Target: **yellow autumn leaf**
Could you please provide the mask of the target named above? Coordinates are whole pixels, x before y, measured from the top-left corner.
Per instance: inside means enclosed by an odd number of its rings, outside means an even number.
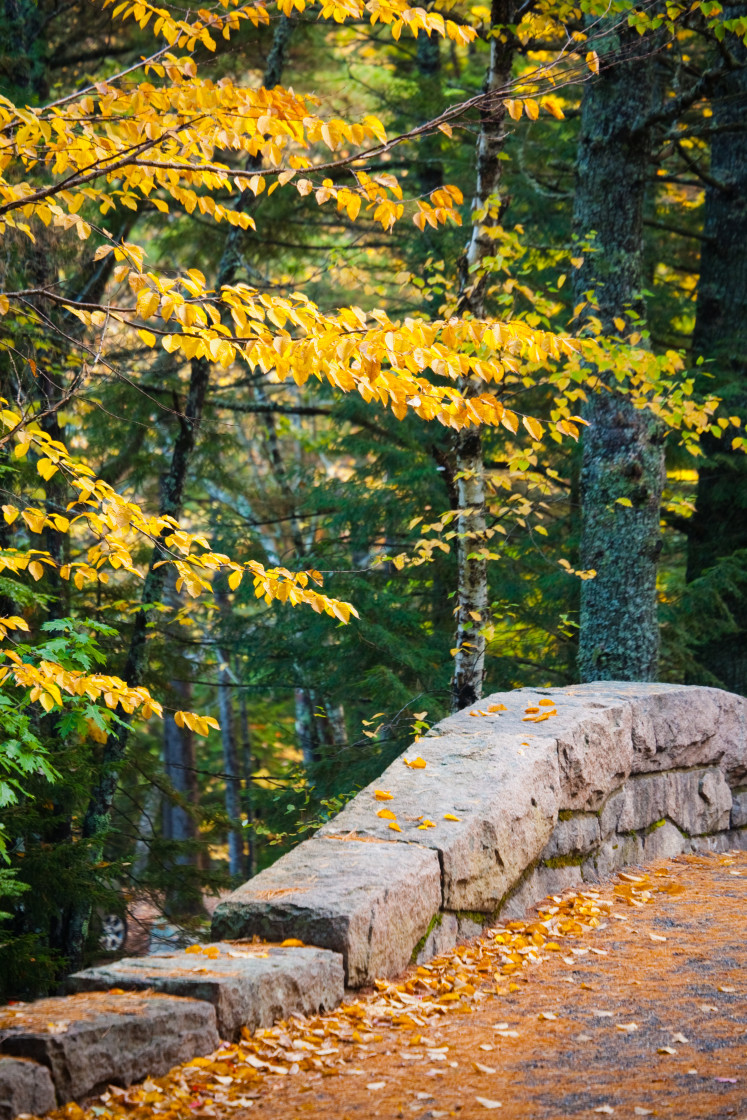
[[[377,812],[377,817],[388,820],[396,820],[396,816],[391,810],[387,809],[382,809]]]
[[[281,947],[304,947],[304,941],[295,938],[288,938],[281,942]]]
[[[460,818],[450,813],[446,813],[443,818],[444,820],[453,821],[460,821]]]
[[[375,790],[374,794],[374,798],[378,801],[384,801],[393,800],[393,795],[391,792],[383,790]]]
[[[398,823],[394,822],[389,823],[388,828],[392,830],[398,832],[402,832],[401,828]]]
[[[425,760],[418,756],[418,757],[413,760],[404,759],[404,764],[412,769],[425,769],[427,764]]]
[[[504,102],[508,113],[513,120],[517,121],[521,118],[523,110],[523,105],[521,101],[513,99],[505,99]]]

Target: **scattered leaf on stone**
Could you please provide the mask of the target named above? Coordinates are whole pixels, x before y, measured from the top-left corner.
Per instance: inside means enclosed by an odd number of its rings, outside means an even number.
[[[426,761],[422,757],[418,756],[418,757],[412,760],[404,759],[405,765],[412,769],[422,769],[426,768]]]
[[[462,819],[450,813],[445,813],[443,819],[450,821],[459,821]]]
[[[677,1053],[676,1049],[672,1047],[668,1046],[663,1046],[658,1048],[657,1047],[657,1052],[662,1054],[673,1055]]]
[[[393,821],[388,824],[389,829],[396,831],[401,833],[402,829],[396,821]]]
[[[382,809],[377,812],[377,817],[392,821],[396,820],[396,816],[391,810],[387,809]]]
[[[374,798],[379,801],[384,801],[393,800],[393,795],[391,792],[382,790],[375,790],[374,794]]]

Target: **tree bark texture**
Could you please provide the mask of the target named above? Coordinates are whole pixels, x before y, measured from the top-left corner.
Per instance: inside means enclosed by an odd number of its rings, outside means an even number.
[[[712,97],[711,181],[706,188],[704,226],[692,351],[706,360],[705,368],[711,376],[703,387],[722,396],[727,412],[747,418],[747,48],[735,35],[727,35],[723,43],[733,59],[734,69],[721,79]],[[731,427],[720,440],[708,433],[702,443],[709,460],[699,471],[695,513],[689,525],[687,574],[688,582],[696,579],[719,560],[747,547],[747,463],[743,450],[731,451],[731,439],[739,432]],[[698,661],[726,689],[747,695],[747,603],[737,594],[725,596],[724,602],[736,629],[699,649]],[[723,19],[745,19],[747,3],[725,6]]]
[[[659,521],[664,475],[663,433],[652,413],[634,409],[612,383],[591,395],[582,412],[588,426],[583,430],[581,567],[596,570],[596,577],[581,583],[579,671],[582,680],[655,680],[659,645],[656,589],[657,565],[661,547]],[[588,80],[584,90],[577,162],[574,219],[576,233],[582,239],[594,234],[594,251],[584,253],[583,262],[574,275],[575,303],[589,303],[581,315],[581,326],[594,313],[601,321],[603,334],[620,335],[615,319],[625,319],[625,334],[641,324],[645,309],[643,298],[643,214],[652,135],[647,122],[654,98],[654,42],[614,20],[597,48],[601,61],[601,73]]]
[[[485,638],[481,631],[487,622],[489,605],[486,550],[486,489],[481,427],[469,427],[457,433],[455,439],[455,466],[459,512],[457,521],[458,543],[458,582],[456,616],[456,649],[452,688],[452,710],[457,711],[474,703],[481,697],[485,672]],[[515,18],[515,0],[492,0],[490,58],[484,89],[489,99],[481,114],[476,156],[476,180],[471,237],[460,267],[459,314],[483,318],[485,314],[485,293],[489,277],[483,262],[495,252],[494,232],[500,227],[505,205],[501,197],[502,163],[499,158],[506,140],[506,107],[499,93],[510,83],[515,42],[511,26]],[[466,380],[459,386],[466,395],[479,393],[481,387]]]

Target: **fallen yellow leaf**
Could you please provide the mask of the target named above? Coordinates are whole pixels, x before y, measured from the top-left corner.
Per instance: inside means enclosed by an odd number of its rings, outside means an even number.
[[[375,790],[374,794],[374,798],[379,801],[384,801],[393,800],[393,795],[391,792],[382,790]]]
[[[451,821],[459,821],[462,819],[450,813],[445,813],[443,819]]]
[[[396,831],[401,833],[401,829],[399,825],[394,821],[389,824],[389,829]]]
[[[304,943],[302,940],[294,938],[288,938],[281,942],[281,947],[303,947]]]
[[[424,769],[426,766],[426,761],[422,757],[418,757],[413,760],[403,759],[405,765],[413,769]]]
[[[377,812],[377,816],[384,819],[391,820],[396,820],[396,816],[391,810],[387,809],[382,809]]]

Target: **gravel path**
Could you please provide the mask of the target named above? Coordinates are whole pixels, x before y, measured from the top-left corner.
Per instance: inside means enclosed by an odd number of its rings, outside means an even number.
[[[313,1019],[292,1019],[129,1089],[111,1089],[83,1109],[71,1104],[54,1115],[61,1120],[186,1120],[306,1120],[372,1120],[503,1117],[508,1120],[654,1116],[682,1120],[747,1120],[747,852],[702,856],[685,856],[622,873],[615,882],[548,900],[523,922],[509,922],[369,993],[353,993],[341,1008]]]
[[[482,1117],[491,1112],[508,1120],[551,1120],[606,1115],[747,1120],[747,854],[680,858],[649,867],[643,882],[621,881],[613,909],[596,930],[579,938],[570,952],[547,954],[546,962],[525,970],[514,992],[491,996],[463,1014],[452,1013],[426,1028],[416,1046],[417,1032],[390,1031],[368,1046],[365,1061],[352,1062],[348,1075],[318,1082],[287,1077],[257,1099],[252,1114],[282,1118],[316,1116],[331,1120],[358,1117],[400,1118]],[[495,1027],[498,1023],[518,1033],[517,1038]]]

